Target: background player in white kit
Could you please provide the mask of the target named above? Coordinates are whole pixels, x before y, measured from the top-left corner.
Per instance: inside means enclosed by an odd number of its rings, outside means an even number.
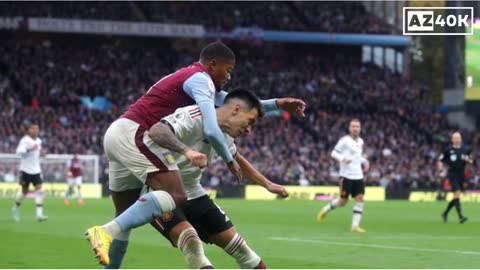
[[[38,138],[39,130],[39,126],[36,124],[31,124],[28,130],[28,134],[21,139],[15,153],[22,155],[19,169],[20,171],[20,178],[19,183],[22,189],[18,193],[16,197],[15,204],[12,209],[13,216],[16,221],[20,221],[19,208],[23,200],[26,196],[28,192],[30,183],[34,184],[35,192],[36,216],[37,221],[44,221],[48,218],[43,215],[43,199],[44,195],[42,189],[41,169],[40,164],[40,156],[44,156],[46,154],[42,149],[42,141]]]
[[[361,124],[359,119],[351,119],[349,126],[349,135],[344,136],[338,141],[331,154],[332,157],[340,163],[340,198],[334,199],[321,210],[317,216],[317,221],[321,223],[328,213],[338,207],[342,207],[346,205],[350,194],[355,200],[355,204],[353,208],[353,214],[351,231],[362,233],[366,232],[364,229],[360,228],[360,221],[362,216],[364,204],[363,197],[365,192],[364,175],[369,169],[369,162],[363,155],[363,148],[364,144],[363,139],[359,137],[361,129]]]
[[[74,188],[77,187],[77,201],[79,205],[85,205],[83,200],[81,191],[81,187],[83,180],[83,167],[80,159],[76,153],[73,158],[67,162],[67,166],[66,171],[68,188],[65,197],[64,202],[65,206],[70,204],[70,199],[74,192]]]

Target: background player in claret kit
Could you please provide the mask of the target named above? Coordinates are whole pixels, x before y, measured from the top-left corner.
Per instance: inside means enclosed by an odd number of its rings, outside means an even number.
[[[460,197],[461,193],[464,189],[464,179],[465,167],[467,163],[472,164],[473,162],[470,156],[470,152],[462,143],[462,138],[459,132],[452,133],[451,139],[452,145],[447,148],[440,156],[438,166],[440,168],[448,166],[447,178],[450,183],[451,189],[455,197],[450,201],[445,210],[441,215],[444,222],[447,222],[449,213],[452,208],[455,207],[459,218],[459,222],[463,224],[467,221],[467,217],[463,216],[461,209]]]
[[[16,221],[20,221],[19,207],[20,207],[23,200],[28,193],[30,183],[34,186],[35,190],[36,220],[43,221],[47,220],[47,216],[44,216],[43,211],[43,203],[44,195],[42,189],[42,184],[40,160],[40,156],[45,156],[45,152],[42,148],[42,140],[38,138],[39,132],[39,125],[35,124],[31,124],[28,129],[28,134],[21,139],[16,150],[16,153],[21,155],[21,160],[19,169],[20,173],[20,178],[19,183],[21,188],[16,197],[15,204],[12,209],[13,216]]]
[[[235,55],[228,47],[218,41],[206,46],[200,53],[200,60],[165,77],[152,86],[147,93],[140,98],[118,119],[109,126],[104,138],[104,146],[109,162],[109,175],[110,183],[123,183],[116,186],[110,185],[113,201],[118,215],[135,203],[144,184],[148,186],[154,191],[143,199],[149,204],[159,206],[154,209],[150,208],[144,212],[144,217],[148,220],[152,215],[152,211],[167,212],[172,210],[186,201],[187,197],[181,182],[180,175],[170,152],[153,144],[146,145],[147,131],[162,118],[172,113],[178,108],[183,106],[197,104],[201,113],[203,124],[203,133],[211,145],[227,164],[229,169],[240,181],[243,177],[239,165],[233,158],[227,147],[224,135],[218,127],[214,104],[221,105],[226,95],[224,91],[217,91],[229,81],[235,64]],[[115,224],[107,224],[101,228],[109,233],[103,234],[100,227],[92,227],[86,233],[101,264],[108,265],[108,256],[98,244],[103,241],[102,235],[115,235],[120,240],[128,239],[128,235],[124,233],[114,233],[121,231]],[[262,105],[267,111],[279,108],[303,116],[305,105],[303,101],[291,98],[264,100]],[[207,165],[205,155],[194,151],[183,152],[194,165],[203,166]]]
[[[361,124],[359,119],[351,119],[349,126],[349,134],[341,138],[337,143],[331,155],[334,159],[340,163],[340,198],[335,199],[325,206],[317,215],[317,221],[321,223],[328,213],[338,207],[343,207],[348,203],[348,199],[350,195],[355,199],[355,204],[353,208],[353,214],[351,231],[362,233],[367,231],[359,227],[363,211],[364,203],[363,198],[365,191],[364,175],[369,169],[369,162],[363,155],[364,140],[360,138]]]
[[[81,188],[83,177],[83,168],[82,163],[77,154],[74,154],[73,158],[68,162],[66,170],[68,190],[67,190],[64,202],[65,206],[70,204],[70,199],[74,192],[74,188],[77,187],[77,201],[79,205],[85,205],[82,197]]]

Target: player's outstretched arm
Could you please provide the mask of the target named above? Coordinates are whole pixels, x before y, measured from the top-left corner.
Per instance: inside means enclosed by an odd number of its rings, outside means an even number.
[[[261,100],[263,108],[266,112],[273,111],[279,109],[281,109],[290,113],[296,115],[303,117],[305,116],[304,111],[306,107],[306,103],[303,100],[289,97],[284,98],[277,98],[265,100]],[[219,91],[221,92],[216,92],[215,97],[215,105],[219,106],[223,105],[225,97],[228,93],[225,91]]]
[[[168,125],[161,122],[158,122],[150,128],[148,136],[156,143],[160,146],[169,150],[185,155],[190,161],[193,165],[202,168],[206,167],[208,159],[205,155],[190,148],[177,138]]]
[[[251,180],[255,182],[269,191],[269,192],[277,194],[284,198],[288,197],[288,191],[282,186],[274,183],[269,180],[262,174],[244,157],[238,153],[235,155],[235,159],[238,163],[243,171],[246,178]]]

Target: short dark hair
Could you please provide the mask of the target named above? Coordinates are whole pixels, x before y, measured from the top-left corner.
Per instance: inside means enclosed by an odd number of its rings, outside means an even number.
[[[239,99],[245,102],[249,108],[250,109],[257,109],[259,118],[263,117],[264,113],[262,105],[260,100],[257,95],[253,92],[252,91],[240,88],[237,88],[237,89],[230,91],[225,98],[224,103],[224,104],[228,104],[232,99]]]
[[[356,118],[352,118],[349,123],[356,122],[361,123],[360,119]]]
[[[235,55],[233,51],[228,47],[220,41],[218,41],[210,43],[203,48],[200,54],[200,59],[211,60],[215,59],[217,60],[226,61],[230,61],[235,62]]]

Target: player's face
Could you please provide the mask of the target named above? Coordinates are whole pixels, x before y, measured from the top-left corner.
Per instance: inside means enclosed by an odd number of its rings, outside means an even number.
[[[227,133],[232,137],[236,137],[248,135],[252,130],[258,119],[258,110],[254,108],[249,110],[245,110],[240,107],[240,105],[236,105],[236,107],[231,116],[229,122],[230,122],[229,127],[230,127]]]
[[[360,133],[361,129],[361,124],[357,121],[351,121],[349,127],[349,131],[350,135],[354,137],[358,137]]]
[[[212,60],[210,65],[209,68],[209,73],[217,89],[218,90],[224,87],[231,78],[231,73],[234,68],[236,62],[232,61],[220,61]]]
[[[36,138],[38,136],[39,132],[39,126],[37,125],[32,125],[31,127],[30,125],[28,132],[31,137]]]
[[[461,135],[457,133],[456,133],[452,135],[452,144],[455,145],[461,145],[462,141]]]

